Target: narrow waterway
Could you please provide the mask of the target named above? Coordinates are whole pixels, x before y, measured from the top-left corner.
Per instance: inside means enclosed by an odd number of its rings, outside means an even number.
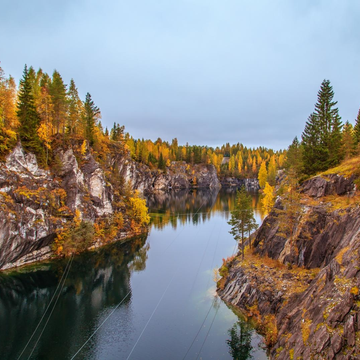
[[[25,268],[20,271],[0,274],[0,359],[155,359],[267,359],[261,337],[216,296],[213,270],[221,266],[222,259],[232,255],[236,249],[234,240],[228,232],[231,227],[227,224],[234,201],[234,193],[201,191],[193,192],[184,191],[176,194],[152,196],[148,200],[152,221],[150,235],[136,238],[123,244],[117,243],[76,257]],[[261,221],[260,210],[255,210],[257,221]],[[257,196],[253,195],[253,202],[257,209]]]

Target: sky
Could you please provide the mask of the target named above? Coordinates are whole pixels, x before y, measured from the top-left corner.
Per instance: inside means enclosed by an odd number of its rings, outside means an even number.
[[[88,91],[101,111],[103,127],[111,128],[114,122],[119,123],[135,138],[172,140],[175,136],[180,144],[218,146],[228,142],[232,144],[240,142],[249,147],[263,146],[275,149],[286,149],[296,135],[300,137],[308,117],[313,110],[322,80],[329,79],[333,88],[342,121],[354,122],[360,107],[360,2],[354,0],[127,0],[1,0],[0,39],[0,65],[7,75],[12,75],[18,84],[25,64],[52,74],[54,68],[61,74],[66,85],[73,78],[83,100]]]

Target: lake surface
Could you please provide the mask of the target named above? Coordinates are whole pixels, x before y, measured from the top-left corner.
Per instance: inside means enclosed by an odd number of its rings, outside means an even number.
[[[25,268],[20,271],[0,274],[0,359],[7,359],[216,359],[268,359],[260,338],[248,323],[244,322],[215,295],[214,269],[221,267],[222,259],[232,255],[236,250],[235,241],[229,233],[230,227],[227,223],[234,201],[234,193],[201,191],[193,192],[183,191],[176,194],[153,196],[148,199],[152,222],[148,236],[140,236],[124,243],[117,243],[68,259]],[[255,210],[257,221],[261,223],[261,213]],[[257,208],[258,198],[254,194],[253,201]]]

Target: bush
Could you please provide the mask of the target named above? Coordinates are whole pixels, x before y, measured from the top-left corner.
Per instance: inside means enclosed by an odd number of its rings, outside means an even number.
[[[57,237],[54,243],[55,245],[55,252],[60,255],[61,254],[68,255],[81,252],[89,248],[94,240],[94,227],[92,223],[86,221],[82,221],[78,223],[71,223],[71,225],[63,230],[57,234]]]

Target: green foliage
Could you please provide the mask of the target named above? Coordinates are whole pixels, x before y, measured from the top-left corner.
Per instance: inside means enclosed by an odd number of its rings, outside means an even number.
[[[34,152],[37,156],[40,163],[44,163],[44,152],[38,133],[40,122],[40,118],[35,106],[34,99],[32,92],[30,79],[26,64],[25,66],[22,79],[20,82],[20,86],[18,98],[17,111],[17,115],[19,122],[19,134],[23,147],[28,151]]]
[[[290,238],[294,235],[300,216],[303,212],[300,202],[300,194],[297,188],[298,185],[296,179],[290,177],[290,183],[287,188],[287,190],[282,199],[282,209],[275,209],[278,215],[279,225],[279,235],[285,237],[290,237]]]
[[[354,131],[354,142],[355,146],[359,146],[360,142],[360,109],[359,109],[357,117],[355,122]]]
[[[305,173],[310,175],[320,171],[324,171],[330,167],[335,166],[339,163],[342,157],[341,150],[341,133],[342,125],[338,110],[335,106],[338,103],[333,101],[334,94],[329,80],[324,80],[318,93],[318,100],[315,106],[315,111],[309,117],[302,135],[303,156],[304,168]]]
[[[241,239],[242,249],[242,255],[244,258],[244,242],[245,234],[257,228],[257,225],[255,221],[253,209],[252,204],[252,197],[246,191],[243,186],[237,193],[234,209],[231,212],[231,218],[228,222],[229,225],[231,225],[231,231],[229,231],[234,237],[237,242]]]
[[[297,137],[295,137],[292,143],[289,147],[286,154],[285,168],[289,173],[290,169],[291,169],[293,173],[296,178],[300,178],[303,172],[303,149]]]
[[[100,116],[100,111],[98,107],[96,106],[89,93],[87,93],[84,105],[84,109],[83,118],[85,130],[85,136],[88,141],[89,141],[91,147],[92,146],[93,146],[95,142],[95,127],[97,124],[97,120]]]
[[[87,221],[82,221],[78,222],[76,220],[72,226],[65,227],[65,229],[58,233],[57,238],[54,243],[55,250],[59,254],[63,254],[68,255],[81,252],[89,248],[94,240],[94,227],[92,223]]]

